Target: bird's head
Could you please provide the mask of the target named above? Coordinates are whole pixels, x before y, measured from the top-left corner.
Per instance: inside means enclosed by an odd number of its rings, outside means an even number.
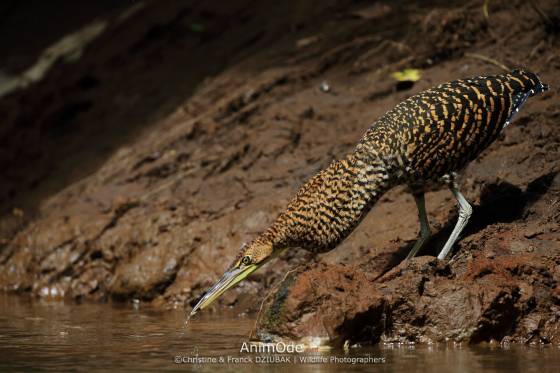
[[[192,316],[200,309],[202,309],[209,305],[226,291],[234,286],[243,280],[277,254],[279,250],[275,250],[274,245],[267,240],[257,239],[248,244],[244,244],[237,256],[229,268],[224,274],[221,279],[208,290],[191,311]]]
[[[549,86],[541,81],[538,75],[534,73],[527,70],[519,69],[514,69],[509,75],[517,78],[517,81],[521,81],[524,88],[528,90],[531,96],[548,91],[549,90]]]

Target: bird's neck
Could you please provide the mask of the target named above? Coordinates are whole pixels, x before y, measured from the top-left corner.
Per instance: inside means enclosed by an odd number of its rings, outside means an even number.
[[[302,186],[295,197],[290,202],[285,212],[280,215],[275,223],[263,234],[263,238],[271,241],[275,247],[281,248],[298,246],[314,251],[326,251],[333,248],[351,233],[377,201],[391,186],[390,173],[383,158],[371,150],[366,151],[358,145],[354,152],[338,161],[332,163]]]

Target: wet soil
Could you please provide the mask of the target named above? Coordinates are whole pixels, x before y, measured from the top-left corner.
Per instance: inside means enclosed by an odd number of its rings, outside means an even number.
[[[296,339],[311,335],[326,337],[331,343],[391,341],[500,341],[558,343],[560,252],[560,102],[557,96],[560,79],[559,9],[553,0],[534,2],[490,1],[487,18],[481,2],[432,2],[419,5],[412,2],[285,2],[277,9],[237,0],[226,8],[181,3],[151,4],[111,26],[73,63],[57,65],[41,83],[2,98],[0,104],[7,114],[0,133],[1,153],[0,286],[7,291],[28,292],[38,297],[98,300],[140,300],[158,306],[190,306],[223,271],[241,246],[272,222],[301,184],[332,160],[347,152],[376,118],[407,97],[432,85],[457,78],[503,71],[491,59],[511,67],[522,66],[537,72],[552,91],[531,99],[499,139],[462,173],[461,189],[474,206],[473,217],[447,264],[433,258],[448,236],[457,216],[454,199],[445,189],[428,193],[426,202],[434,236],[416,259],[401,263],[419,232],[413,198],[398,187],[384,196],[352,236],[332,252],[313,258],[301,251],[289,251],[224,296],[214,307],[234,306],[251,313],[265,301],[255,333],[262,338],[277,337]],[[415,84],[398,85],[389,73],[411,67],[421,69],[423,77]]]

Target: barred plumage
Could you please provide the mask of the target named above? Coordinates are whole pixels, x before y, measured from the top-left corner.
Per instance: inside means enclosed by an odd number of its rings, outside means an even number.
[[[548,89],[533,72],[515,70],[507,74],[484,76],[445,83],[417,94],[404,101],[375,121],[352,152],[341,160],[334,162],[306,183],[273,225],[259,240],[268,240],[280,247],[298,246],[315,251],[326,251],[332,249],[352,231],[382,194],[393,186],[406,184],[416,196],[423,193],[428,184],[440,181],[449,185],[453,184],[455,173],[464,167],[495,140],[529,96]]]
[[[406,258],[412,258],[427,240],[430,232],[424,201],[424,194],[428,186],[434,182],[447,184],[459,204],[459,218],[453,231],[437,258],[445,259],[471,215],[472,208],[460,192],[455,179],[456,174],[496,139],[528,97],[549,89],[534,73],[516,69],[510,73],[491,76],[484,76],[445,83],[408,98],[374,122],[351,153],[332,163],[302,186],[287,208],[267,230],[248,245],[244,245],[228,271],[194,308],[192,313],[210,303],[218,296],[284,249],[298,247],[318,252],[331,250],[352,232],[383,193],[394,186],[404,184],[408,186],[416,201],[420,223],[420,237]]]

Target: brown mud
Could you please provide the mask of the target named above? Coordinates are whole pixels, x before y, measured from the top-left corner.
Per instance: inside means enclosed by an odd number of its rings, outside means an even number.
[[[393,341],[484,341],[560,343],[560,130],[560,45],[559,34],[560,10],[555,1],[490,1],[486,16],[482,2],[381,2],[339,1],[317,2],[289,1],[274,7],[233,0],[225,10],[212,2],[149,3],[123,20],[117,8],[102,14],[114,23],[72,63],[55,65],[44,81],[0,99],[5,119],[0,129],[1,152],[0,286],[7,291],[28,292],[41,297],[108,300],[140,299],[158,305],[191,305],[220,276],[241,245],[269,225],[306,178],[349,150],[374,119],[407,97],[432,85],[457,78],[502,72],[498,63],[537,71],[552,91],[530,100],[500,138],[462,173],[461,189],[474,206],[473,217],[447,264],[434,259],[458,217],[453,198],[445,189],[428,193],[426,202],[434,235],[416,259],[402,263],[419,230],[413,198],[398,187],[384,196],[350,238],[333,251],[311,259],[306,252],[289,251],[224,296],[214,307],[235,306],[247,312],[257,311],[265,299],[255,333],[263,338],[327,337],[331,343]],[[398,86],[389,73],[411,67],[421,69],[422,79],[410,86]]]

